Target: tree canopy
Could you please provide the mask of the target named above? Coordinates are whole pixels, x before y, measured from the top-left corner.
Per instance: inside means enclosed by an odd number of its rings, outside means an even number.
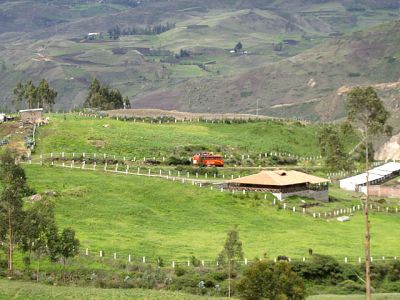
[[[324,126],[320,131],[318,137],[322,156],[323,156],[326,165],[331,171],[343,170],[348,169],[349,165],[347,161],[348,156],[345,151],[341,136],[339,130],[335,127],[330,125],[328,126]]]
[[[55,103],[55,99],[58,93],[55,89],[51,88],[48,82],[43,78],[36,87],[30,79],[26,84],[18,81],[17,85],[13,91],[14,97],[14,102],[16,106],[30,109],[35,108],[40,108],[51,109]]]
[[[94,78],[89,88],[89,91],[84,104],[85,107],[97,108],[105,110],[118,109],[130,106],[129,101],[127,103],[123,102],[128,100],[127,97],[123,98],[122,94],[116,89],[111,89],[107,86],[101,84],[97,78]]]
[[[295,272],[287,261],[279,261],[276,263],[271,263],[263,260],[254,263],[245,271],[243,276],[238,285],[238,292],[242,299],[250,300],[267,299],[275,300],[282,299],[289,299],[300,300],[305,299],[305,287],[302,278]]]
[[[372,136],[381,133],[391,133],[391,128],[386,124],[390,114],[385,108],[383,103],[375,91],[372,87],[356,87],[349,92],[346,103],[347,119],[348,121],[358,127],[364,135]]]

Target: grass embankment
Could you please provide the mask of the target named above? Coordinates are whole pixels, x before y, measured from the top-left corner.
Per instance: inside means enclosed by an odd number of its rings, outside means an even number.
[[[181,293],[139,289],[105,289],[84,287],[72,287],[52,286],[27,282],[12,281],[6,280],[0,280],[0,299],[24,299],[22,300],[31,299],[100,299],[139,299],[166,300],[185,299],[189,300],[212,299],[217,299],[213,297],[204,297]],[[218,297],[218,299],[226,299]]]
[[[109,119],[80,118],[75,115],[67,115],[65,121],[61,115],[52,115],[51,124],[38,129],[36,153],[64,152],[89,153],[105,153],[117,155],[125,155],[131,157],[137,156],[170,155],[192,147],[203,147],[208,150],[219,151],[229,154],[251,154],[256,155],[270,151],[285,152],[301,156],[319,156],[320,154],[317,136],[319,125],[303,125],[299,123],[283,123],[270,120],[262,122],[235,124],[209,124],[203,123],[157,124],[126,122]],[[354,142],[349,141],[349,149]],[[106,123],[110,126],[105,128]]]
[[[120,258],[132,254],[136,260],[143,256],[154,258],[160,256],[165,259],[185,260],[193,254],[200,259],[214,260],[223,246],[227,230],[236,224],[240,226],[240,232],[247,258],[261,257],[265,252],[270,258],[281,254],[300,258],[307,255],[309,247],[316,253],[332,255],[341,259],[352,256],[353,263],[358,256],[362,256],[363,218],[359,212],[349,222],[341,223],[334,221],[327,222],[285,210],[278,210],[267,202],[236,196],[207,188],[201,188],[161,179],[110,174],[67,169],[32,166],[27,166],[26,170],[30,185],[38,192],[53,190],[61,194],[55,199],[57,220],[60,227],[73,226],[77,232],[83,248],[88,248],[92,251],[105,250],[108,257],[113,252],[117,252]],[[398,256],[400,227],[400,220],[397,215],[371,214],[372,229],[372,256]]]

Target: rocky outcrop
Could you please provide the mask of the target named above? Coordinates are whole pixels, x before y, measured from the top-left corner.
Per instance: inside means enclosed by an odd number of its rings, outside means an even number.
[[[400,160],[400,133],[398,134],[393,136],[390,140],[385,143],[376,151],[375,155],[375,159],[380,160],[392,160],[392,159],[396,160]]]

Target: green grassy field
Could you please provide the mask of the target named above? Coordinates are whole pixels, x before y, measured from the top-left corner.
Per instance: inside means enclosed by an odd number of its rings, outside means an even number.
[[[285,124],[273,121],[238,124],[208,124],[204,123],[156,124],[125,122],[109,119],[83,118],[68,114],[65,121],[61,115],[52,115],[50,125],[38,129],[36,153],[65,152],[107,153],[117,155],[136,156],[165,154],[170,155],[176,150],[182,149],[186,146],[203,146],[207,149],[225,153],[256,154],[272,151],[286,152],[303,156],[319,156],[320,152],[317,137],[318,125],[311,125],[305,126],[298,123],[291,123]],[[104,129],[105,124],[110,126]],[[349,145],[354,143],[349,141]]]
[[[227,299],[220,297],[216,298],[212,297],[198,296],[188,294],[172,292],[148,290],[136,289],[109,289],[73,287],[52,286],[28,282],[24,282],[4,280],[0,280],[0,300],[13,299],[19,300],[34,299],[88,299],[92,300],[109,299],[166,300],[173,300],[177,299],[181,300],[220,299]],[[365,295],[317,295],[306,298],[309,300],[360,300],[365,299]],[[400,294],[373,294],[373,298],[379,300],[394,300],[399,299]]]
[[[217,299],[213,297],[204,297],[187,294],[162,291],[135,289],[127,289],[123,290],[119,289],[105,289],[84,287],[70,287],[54,286],[24,282],[4,280],[0,280],[0,300],[19,299],[23,300],[32,299],[38,300],[51,299],[86,299],[88,300],[113,299],[162,300],[172,300],[185,299],[189,300],[212,299]],[[225,299],[225,298],[218,297],[218,299]]]
[[[264,201],[238,197],[218,191],[154,178],[107,174],[95,172],[35,166],[26,166],[29,183],[39,192],[53,190],[60,194],[55,198],[57,219],[60,227],[72,226],[76,229],[83,248],[89,248],[93,251],[104,250],[110,255],[114,251],[125,257],[130,253],[137,259],[143,256],[151,258],[159,256],[169,260],[185,260],[193,254],[200,259],[211,260],[215,259],[222,247],[227,230],[236,224],[240,226],[240,232],[246,257],[250,259],[267,253],[270,258],[282,254],[299,258],[306,256],[310,247],[315,253],[330,254],[342,260],[346,256],[355,261],[357,256],[362,256],[363,218],[359,213],[352,217],[350,222],[342,223],[335,221],[327,222],[276,208]],[[372,227],[372,256],[397,256],[400,243],[397,237],[400,233],[398,216],[372,213],[371,217]]]
[[[365,299],[365,295],[314,295],[316,296],[311,296],[306,299],[310,300],[361,300]],[[380,300],[396,300],[400,298],[400,294],[390,293],[388,294],[373,294],[373,299]]]

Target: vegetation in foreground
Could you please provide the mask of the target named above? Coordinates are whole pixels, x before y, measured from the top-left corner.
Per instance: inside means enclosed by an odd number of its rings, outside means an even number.
[[[53,286],[45,284],[37,284],[29,282],[13,281],[2,279],[0,282],[0,300],[17,299],[25,300],[32,299],[58,299],[62,300],[67,299],[94,299],[98,300],[102,299],[106,300],[111,299],[132,299],[137,300],[141,299],[164,300],[178,300],[185,299],[190,300],[213,299],[225,299],[220,297],[217,298],[192,295],[176,292],[159,291],[142,289],[110,289],[87,287],[77,287]]]

